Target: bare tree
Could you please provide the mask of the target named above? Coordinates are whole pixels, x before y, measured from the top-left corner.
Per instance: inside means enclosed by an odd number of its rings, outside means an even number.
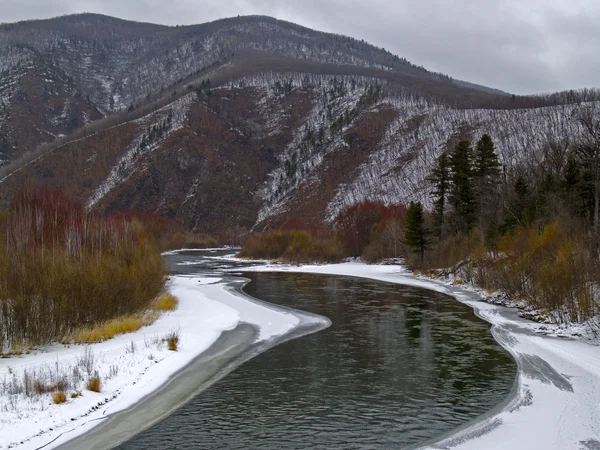
[[[594,176],[594,201],[593,224],[593,230],[594,246],[597,254],[600,242],[599,236],[600,222],[600,114],[596,105],[590,105],[578,110],[576,116],[583,128],[584,134],[581,140],[575,147],[575,151],[580,160],[591,170]]]

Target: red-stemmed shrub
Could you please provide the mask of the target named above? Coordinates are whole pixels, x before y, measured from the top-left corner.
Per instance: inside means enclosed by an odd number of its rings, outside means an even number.
[[[64,339],[77,328],[138,312],[146,308],[163,289],[165,269],[160,253],[153,240],[140,224],[113,217],[99,217],[86,212],[80,203],[51,188],[25,189],[16,195],[9,212],[3,216],[0,225],[2,239],[0,247],[0,352],[9,351],[13,344],[33,346]]]
[[[349,207],[339,213],[334,222],[334,226],[337,238],[343,247],[347,255],[355,257],[361,256],[377,235],[386,229],[386,223],[390,222],[403,223],[406,212],[406,207],[402,204],[387,206],[381,202],[365,201]]]

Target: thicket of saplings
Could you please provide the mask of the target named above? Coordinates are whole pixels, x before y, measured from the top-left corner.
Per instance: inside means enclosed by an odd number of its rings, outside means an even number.
[[[219,247],[220,241],[216,237],[202,233],[196,233],[188,229],[180,222],[176,220],[159,216],[148,212],[132,211],[116,213],[113,217],[119,220],[141,223],[145,230],[160,249],[162,251],[167,251],[185,248],[192,249],[210,248]],[[230,243],[228,235],[224,242]]]
[[[387,206],[379,202],[366,201],[345,209],[339,214],[330,230],[317,227],[309,227],[297,220],[290,220],[277,224],[273,230],[253,236],[245,242],[239,255],[241,257],[263,259],[275,259],[288,262],[300,263],[315,262],[338,262],[347,257],[361,257],[370,263],[397,256],[401,253],[403,231],[402,226],[407,209],[402,205]]]
[[[484,136],[475,145],[465,140],[458,142],[453,150],[440,156],[430,176],[434,208],[432,215],[423,214],[421,204],[413,203],[409,208],[405,225],[405,241],[414,251],[409,263],[423,270],[449,268],[454,274],[490,291],[503,291],[512,299],[525,300],[533,307],[547,312],[552,320],[563,322],[581,322],[597,314],[598,308],[594,294],[600,275],[598,260],[598,208],[596,187],[600,173],[593,169],[599,162],[592,158],[600,158],[600,140],[574,143],[564,142],[549,142],[538,161],[531,161],[529,166],[503,172],[490,137]]]
[[[0,354],[58,341],[68,340],[73,333],[122,317],[129,317],[147,309],[164,288],[165,268],[156,243],[139,222],[116,217],[99,217],[86,213],[80,204],[49,188],[42,188],[35,190],[24,190],[16,196],[9,210],[2,213],[0,223]]]

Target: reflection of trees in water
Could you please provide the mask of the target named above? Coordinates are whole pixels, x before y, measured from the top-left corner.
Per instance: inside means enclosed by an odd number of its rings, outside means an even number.
[[[449,406],[457,418],[447,420],[456,421],[464,414],[471,416],[477,412],[481,413],[493,405],[485,402],[498,391],[498,402],[509,391],[515,369],[508,355],[493,341],[487,324],[475,316],[470,308],[445,295],[421,289],[376,282],[356,278],[303,274],[275,273],[245,274],[253,281],[245,288],[249,294],[269,301],[324,315],[333,320],[331,328],[282,345],[280,353],[272,350],[256,359],[264,373],[252,375],[253,379],[262,377],[268,379],[256,382],[271,390],[275,384],[286,396],[303,398],[302,403],[322,402],[332,409],[346,410],[349,399],[371,402],[397,414],[413,402],[421,402],[425,409],[448,411]]]
[[[324,315],[333,321],[331,328],[280,345],[246,363],[139,439],[137,446],[127,444],[126,449],[155,447],[170,448],[183,442],[191,448],[255,448],[272,449],[295,448],[367,447],[394,448],[409,446],[444,432],[490,409],[508,393],[515,367],[491,338],[488,325],[475,317],[469,308],[444,295],[420,289],[345,277],[283,273],[244,274],[253,281],[245,288],[250,295],[269,301]],[[166,441],[172,430],[181,430],[179,440]]]

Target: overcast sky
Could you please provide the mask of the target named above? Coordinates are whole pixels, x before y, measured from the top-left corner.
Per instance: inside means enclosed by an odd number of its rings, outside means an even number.
[[[430,70],[445,73],[457,78],[521,94],[546,92],[585,87],[600,87],[600,0],[234,0],[228,1],[202,0],[0,0],[0,23],[82,12],[95,12],[129,19],[170,25],[199,23],[236,15],[265,14],[320,30],[349,35],[386,49]]]

